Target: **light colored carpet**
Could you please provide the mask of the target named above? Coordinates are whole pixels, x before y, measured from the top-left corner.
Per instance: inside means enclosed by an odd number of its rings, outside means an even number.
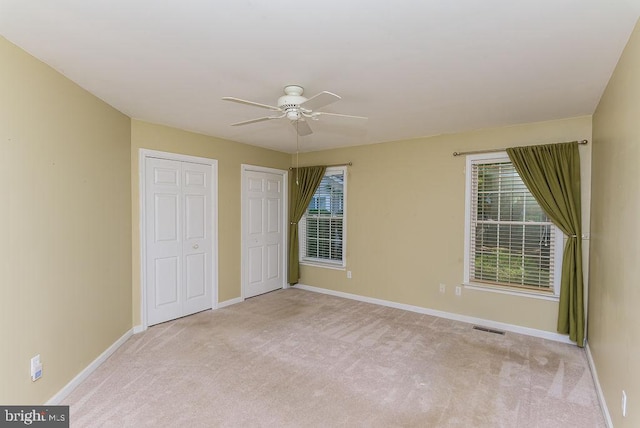
[[[68,397],[65,404],[71,405],[71,426],[156,427],[356,427],[605,427],[584,351],[573,346],[510,333],[503,336],[475,330],[468,324],[296,289],[286,289],[263,295],[217,311],[208,311],[156,326],[130,339]]]

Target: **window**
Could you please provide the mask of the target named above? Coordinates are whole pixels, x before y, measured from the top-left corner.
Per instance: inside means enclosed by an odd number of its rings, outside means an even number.
[[[342,167],[327,168],[323,178],[299,224],[300,246],[300,261],[310,263],[341,267],[345,266],[344,244],[346,189],[346,169]]]
[[[470,156],[467,160],[467,202],[465,244],[465,284],[505,290],[554,296],[558,294],[561,270],[563,234],[549,219],[522,181],[506,153]]]

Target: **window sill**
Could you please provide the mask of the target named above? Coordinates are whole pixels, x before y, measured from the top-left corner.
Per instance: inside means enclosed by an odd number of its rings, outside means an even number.
[[[559,302],[559,296],[553,294],[531,291],[508,289],[497,286],[493,286],[485,284],[475,283],[463,283],[462,285],[467,289],[494,293],[511,295],[528,298]]]
[[[335,270],[345,271],[346,267],[341,264],[330,263],[326,263],[306,260],[302,260],[298,263],[301,265],[315,267],[325,268]]]

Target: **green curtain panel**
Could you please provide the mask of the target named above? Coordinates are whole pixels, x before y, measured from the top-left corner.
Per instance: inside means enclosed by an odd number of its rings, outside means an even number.
[[[299,247],[298,224],[306,210],[316,190],[321,182],[326,170],[326,166],[315,166],[313,167],[304,167],[292,169],[290,174],[289,217],[290,224],[289,235],[288,270],[288,283],[292,285],[298,283],[299,277]]]
[[[567,335],[580,347],[584,347],[584,315],[581,225],[580,166],[578,142],[511,148],[507,149],[508,155],[526,186],[552,221],[569,237],[565,246],[561,282],[557,331]]]

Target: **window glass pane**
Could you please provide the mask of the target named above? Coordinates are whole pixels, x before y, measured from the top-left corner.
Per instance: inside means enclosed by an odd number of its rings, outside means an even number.
[[[319,237],[327,240],[330,235],[329,230],[330,219],[326,218],[319,218],[318,221],[318,228],[317,232]]]
[[[318,236],[318,230],[317,225],[318,219],[314,217],[307,217],[306,221],[307,223],[307,237],[312,238],[317,238]]]
[[[317,260],[338,261],[343,261],[343,230],[344,198],[344,170],[329,170],[325,174],[308,207],[305,216],[306,231],[301,232],[301,241],[303,247],[300,253],[302,258],[309,258]],[[304,232],[307,236],[302,236]]]
[[[510,162],[475,163],[472,172],[472,191],[471,200],[476,202],[472,206],[472,230],[470,279],[500,284],[533,287],[540,289],[551,289],[553,284],[553,274],[554,242],[552,224],[528,190]]]
[[[478,219],[483,220],[497,220],[499,212],[499,203],[498,196],[499,196],[497,192],[486,192],[478,195]]]
[[[524,194],[521,192],[514,192],[512,193],[504,193],[501,197],[501,206],[503,207],[500,211],[500,221],[523,221],[524,217]]]
[[[331,238],[335,240],[342,240],[342,225],[343,221],[342,218],[335,218],[331,219]]]
[[[331,259],[334,260],[342,260],[342,241],[340,240],[332,240],[331,243]]]
[[[487,224],[478,225],[476,232],[476,248],[482,251],[490,248],[495,249],[497,246],[497,234],[498,228],[497,224],[492,224]]]
[[[312,239],[308,238],[306,241],[306,252],[308,257],[316,257],[318,256],[318,252],[317,239]]]
[[[325,239],[322,239],[318,241],[318,257],[320,258],[324,258],[329,259],[330,257],[330,250],[329,252],[330,245],[330,241]]]

